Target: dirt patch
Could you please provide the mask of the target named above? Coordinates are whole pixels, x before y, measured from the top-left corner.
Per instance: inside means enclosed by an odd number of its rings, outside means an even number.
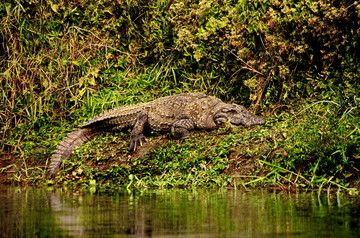
[[[130,158],[143,158],[151,151],[155,149],[160,147],[168,142],[170,139],[167,135],[163,135],[159,137],[154,137],[149,141],[145,142],[142,146],[137,149],[136,152],[132,152],[129,154]]]
[[[247,182],[255,178],[253,177],[264,176],[268,172],[258,160],[258,157],[254,157],[248,156],[243,153],[245,150],[244,146],[238,146],[233,148],[229,156],[229,164],[224,173],[224,174],[232,176],[238,183],[241,179],[242,182]]]
[[[0,184],[5,184],[24,185],[29,183],[31,184],[35,181],[42,180],[42,173],[46,166],[48,155],[44,153],[45,149],[43,148],[35,148],[32,156],[30,156],[25,159],[18,154],[4,151],[0,154]]]
[[[19,170],[20,164],[18,164],[19,158],[13,155],[9,154],[4,154],[0,155],[0,184],[8,184],[12,182],[9,179],[11,176]]]
[[[162,146],[167,143],[170,139],[167,135],[163,135],[158,137],[152,137],[145,142],[142,146],[138,147],[135,152],[130,152],[127,150],[121,149],[123,150],[118,150],[118,147],[116,143],[112,144],[108,150],[103,151],[105,157],[108,158],[107,161],[103,161],[99,164],[93,159],[91,166],[99,168],[99,170],[103,170],[110,169],[112,165],[116,164],[117,165],[124,166],[128,168],[132,167],[132,162],[136,159],[141,159],[145,157],[152,151]]]

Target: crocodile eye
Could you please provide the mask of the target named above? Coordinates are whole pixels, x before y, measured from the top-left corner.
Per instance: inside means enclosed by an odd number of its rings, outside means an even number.
[[[228,108],[223,108],[222,107],[221,112],[226,113],[234,112],[237,111],[233,108],[230,108],[226,107]]]
[[[220,111],[223,113],[227,113],[227,114],[231,113],[235,113],[238,111],[236,109],[232,108],[224,108]]]

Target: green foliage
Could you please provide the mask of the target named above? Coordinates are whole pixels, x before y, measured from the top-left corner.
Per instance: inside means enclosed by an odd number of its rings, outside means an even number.
[[[0,33],[0,147],[4,156],[11,154],[19,157],[22,164],[5,168],[17,170],[15,181],[22,181],[22,176],[34,173],[32,180],[36,181],[44,174],[38,164],[43,163],[65,133],[92,116],[106,109],[126,104],[151,100],[157,97],[187,91],[200,91],[219,96],[223,99],[237,101],[267,113],[269,124],[276,129],[263,132],[265,138],[272,137],[278,147],[271,153],[268,147],[245,149],[243,140],[254,141],[256,135],[242,135],[209,142],[214,148],[193,146],[185,141],[185,149],[175,143],[152,152],[146,159],[135,163],[137,167],[127,174],[122,167],[107,168],[106,172],[96,172],[89,166],[72,164],[83,171],[66,171],[102,184],[109,180],[105,175],[125,174],[117,183],[162,186],[197,184],[203,179],[211,184],[227,184],[226,168],[229,157],[260,158],[273,171],[265,176],[260,171],[255,179],[245,178],[242,185],[281,180],[285,178],[292,181],[292,176],[302,176],[312,182],[319,179],[332,177],[342,181],[358,181],[355,175],[359,169],[356,165],[359,158],[359,53],[360,5],[359,1],[331,0],[310,1],[246,0],[233,1],[199,0],[171,1],[167,0],[135,1],[91,0],[86,1],[42,0],[20,0],[0,3],[1,28]],[[108,162],[108,157],[97,154],[97,165]],[[245,153],[233,154],[231,147],[244,149]],[[306,110],[297,109],[301,105],[309,105]],[[144,175],[150,166],[152,174]],[[294,112],[300,117],[288,117]],[[185,171],[190,171],[186,178]]]
[[[360,169],[359,165],[360,151],[359,143],[360,139],[360,130],[359,111],[358,106],[345,108],[340,106],[337,102],[331,101],[319,101],[314,103],[309,104],[302,110],[292,117],[287,118],[283,123],[279,123],[276,127],[275,134],[282,136],[279,138],[273,137],[274,145],[274,150],[269,157],[272,165],[287,171],[286,173],[294,173],[302,177],[302,182],[304,186],[315,186],[320,183],[328,184],[332,182],[348,186],[351,184],[359,184],[360,180],[358,173]],[[288,180],[296,180],[293,176]]]
[[[336,85],[338,90],[358,88],[359,68],[359,3],[340,0],[303,1],[215,1],[116,1],[104,0],[80,2],[43,0],[40,5],[37,1],[19,1],[0,4],[0,13],[2,17],[1,43],[1,95],[3,103],[1,109],[2,135],[7,135],[10,129],[22,123],[42,124],[61,114],[59,109],[71,111],[81,106],[84,96],[113,86],[112,80],[119,71],[127,72],[122,75],[131,79],[138,74],[147,74],[148,68],[158,65],[167,72],[147,82],[156,88],[166,91],[181,87],[187,90],[195,89],[222,95],[225,99],[236,98],[244,101],[250,98],[256,108],[261,102],[270,107],[274,107],[290,98],[307,97],[318,97]]]
[[[352,68],[356,71],[357,76],[349,81],[345,80],[341,77],[329,78],[337,70],[346,70],[355,58],[358,63],[359,55],[358,47],[359,11],[359,3],[355,2],[351,4],[346,1],[282,1],[200,1],[196,3],[190,0],[172,5],[174,30],[177,36],[175,42],[178,50],[194,64],[200,72],[208,70],[213,73],[215,72],[227,79],[226,84],[235,92],[243,82],[250,90],[251,94],[250,99],[257,105],[262,99],[266,103],[276,103],[295,97],[314,96],[335,83],[358,85],[354,80],[359,74],[359,68]]]

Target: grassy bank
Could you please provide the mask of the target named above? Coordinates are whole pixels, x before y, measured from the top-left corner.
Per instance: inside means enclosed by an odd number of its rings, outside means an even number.
[[[83,101],[84,107],[73,111],[72,120],[57,121],[29,131],[21,136],[21,142],[11,138],[7,139],[7,143],[16,143],[17,149],[9,153],[4,150],[2,154],[2,182],[17,184],[42,184],[80,188],[114,189],[121,188],[170,188],[211,187],[223,186],[235,188],[270,188],[290,190],[326,188],[345,189],[354,194],[359,188],[358,162],[359,158],[359,120],[358,109],[356,105],[345,107],[338,101],[323,100],[319,101],[305,101],[300,104],[295,103],[274,112],[269,110],[262,113],[267,119],[267,125],[250,128],[222,128],[211,132],[195,131],[190,138],[182,140],[172,140],[168,134],[152,134],[147,141],[136,153],[128,153],[129,133],[107,133],[99,136],[77,149],[74,155],[65,161],[58,177],[50,181],[45,180],[46,165],[51,154],[63,137],[75,126],[107,108],[153,99],[165,93],[154,90],[141,90],[137,96],[131,94],[137,90],[116,90],[112,89],[105,89],[98,93],[87,95]]]
[[[359,13],[360,5],[356,2],[322,0],[318,1],[222,1],[149,1],[116,2],[112,1],[45,1],[22,1],[0,4],[1,28],[0,65],[1,69],[0,142],[0,170],[2,183],[49,184],[105,188],[126,187],[187,187],[191,186],[272,187],[287,189],[325,187],[347,189],[352,192],[359,188],[359,129]],[[55,181],[45,181],[44,175],[49,156],[67,132],[103,110],[126,104],[148,101],[158,97],[189,91],[198,91],[217,96],[224,100],[244,104],[267,118],[266,126],[233,129],[225,128],[212,132],[195,132],[191,139],[171,141],[167,135],[154,135],[138,153],[127,154],[128,134],[107,134],[99,137],[78,149],[73,157],[65,161],[62,173]]]

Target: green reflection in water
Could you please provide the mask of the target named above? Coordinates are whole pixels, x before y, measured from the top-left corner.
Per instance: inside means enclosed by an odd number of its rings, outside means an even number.
[[[254,191],[250,192],[221,190],[161,190],[147,191],[131,194],[125,193],[92,195],[58,191],[47,191],[43,189],[8,188],[2,187],[0,191],[0,210],[1,214],[0,227],[1,237],[340,237],[356,237],[360,232],[360,208],[358,200],[337,194],[332,197],[328,196],[320,197],[310,194],[295,194],[273,193],[262,191]]]

